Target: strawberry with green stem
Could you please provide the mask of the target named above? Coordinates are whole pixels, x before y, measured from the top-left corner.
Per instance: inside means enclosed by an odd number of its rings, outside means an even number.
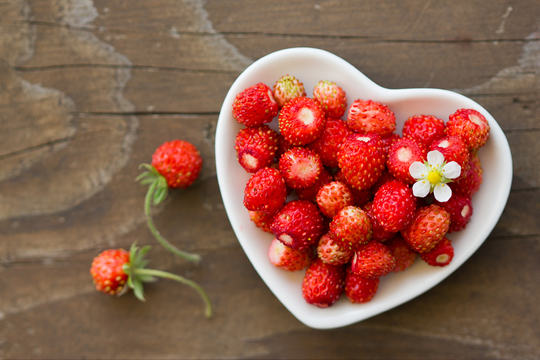
[[[135,179],[143,185],[149,185],[145,200],[144,210],[148,226],[151,232],[158,242],[168,250],[185,259],[197,263],[201,260],[199,255],[183,251],[177,248],[162,236],[156,228],[151,215],[151,205],[155,206],[163,202],[167,196],[169,188],[187,188],[196,180],[202,167],[202,159],[199,152],[195,146],[188,142],[183,140],[174,140],[165,143],[158,147],[152,156],[152,164],[141,164],[141,168],[148,170],[141,174]]]
[[[209,297],[201,286],[195,282],[178,275],[159,270],[145,268],[148,262],[144,257],[150,249],[151,245],[147,245],[140,248],[134,243],[131,247],[129,253],[122,249],[112,249],[106,250],[93,259],[90,271],[97,290],[108,294],[121,296],[131,288],[136,296],[140,301],[145,301],[143,287],[143,283],[152,282],[159,278],[163,278],[177,281],[190,287],[197,291],[205,303],[206,307],[205,315],[209,318],[212,314],[212,306]]]

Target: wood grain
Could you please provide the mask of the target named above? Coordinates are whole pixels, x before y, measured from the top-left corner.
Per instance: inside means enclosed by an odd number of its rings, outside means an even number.
[[[536,1],[427,0],[389,1],[278,1],[116,0],[0,0],[0,303],[0,358],[152,358],[235,358],[532,359],[540,358],[538,290],[540,286],[540,186],[540,145],[540,3]],[[510,144],[514,163],[512,190],[502,217],[485,243],[461,268],[433,289],[402,306],[362,322],[340,329],[321,331],[305,327],[284,308],[264,284],[244,254],[229,224],[216,181],[214,139],[217,120],[223,99],[234,80],[249,64],[272,51],[297,46],[321,47],[345,59],[377,83],[387,88],[436,87],[458,91],[480,103],[497,119]],[[204,261],[196,266],[175,258],[156,244],[145,224],[143,209],[145,190],[134,180],[157,146],[176,137],[190,141],[200,149],[204,164],[199,180],[187,190],[172,191],[167,201],[153,211],[158,229],[178,247],[200,253]],[[146,287],[148,302],[141,303],[130,294],[117,299],[95,292],[88,271],[92,258],[108,247],[129,247],[133,241],[153,245],[149,258],[152,267],[177,273],[197,281],[208,291],[215,308],[215,317],[205,320],[203,306],[195,291],[163,279]]]

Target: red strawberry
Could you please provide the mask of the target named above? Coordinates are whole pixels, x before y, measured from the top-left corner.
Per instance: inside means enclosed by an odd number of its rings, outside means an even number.
[[[391,251],[384,244],[374,241],[372,241],[367,244],[357,249],[351,262],[351,271],[357,275],[367,279],[374,279],[388,274],[395,268],[396,262],[395,258]]]
[[[287,151],[291,149],[296,146],[293,145],[283,137],[284,136],[278,133],[279,134],[278,137],[279,142],[277,154],[276,154],[278,159]]]
[[[418,253],[412,249],[408,243],[404,239],[400,234],[394,238],[384,243],[392,252],[396,260],[396,265],[393,271],[398,272],[403,271],[411,266],[415,261],[417,257]]]
[[[473,212],[472,201],[470,197],[460,195],[454,193],[448,201],[444,202],[439,202],[435,200],[434,203],[442,207],[447,210],[450,215],[450,224],[449,233],[461,230],[465,228],[471,217]]]
[[[278,149],[279,143],[278,133],[265,125],[255,127],[241,129],[237,134],[235,144],[235,149],[237,153],[237,157],[240,164],[247,172],[253,173],[263,168],[271,165]]]
[[[252,127],[271,122],[278,113],[278,105],[273,96],[272,90],[266,85],[261,82],[246,89],[237,95],[233,104],[232,115],[240,123],[248,127]]]
[[[203,289],[195,282],[178,275],[165,272],[160,270],[146,269],[145,267],[148,261],[144,257],[151,247],[148,245],[139,249],[134,243],[128,252],[122,249],[110,249],[102,252],[94,258],[90,269],[90,273],[93,279],[96,289],[107,294],[121,296],[129,289],[133,289],[135,295],[140,301],[145,301],[144,294],[143,283],[155,281],[155,277],[160,277],[174,280],[189,286],[196,290],[203,299],[206,305],[206,317],[212,316],[212,307],[209,298]]]
[[[377,291],[380,282],[380,278],[368,279],[362,277],[356,274],[351,271],[351,267],[347,267],[346,271],[345,284],[345,293],[346,295],[352,303],[365,303],[370,301],[375,295]]]
[[[442,153],[444,157],[444,161],[447,163],[454,161],[461,167],[461,173],[458,179],[464,177],[468,171],[469,167],[470,159],[470,153],[468,148],[466,144],[462,141],[460,137],[454,136],[445,136],[436,140],[430,145],[429,150],[431,151],[436,150]]]
[[[473,109],[459,109],[454,114],[450,115],[449,120],[446,125],[445,131],[447,135],[452,135],[459,136],[469,148],[471,150],[477,150],[485,144],[489,137],[489,132],[490,128],[487,120],[481,113]]]
[[[251,176],[246,185],[244,193],[244,199],[243,203],[246,208],[251,211],[259,211],[269,214],[273,214],[283,206],[286,200],[287,194],[287,190],[284,179],[279,170],[271,168],[264,168],[251,175]]]
[[[323,108],[318,101],[312,99],[307,97],[297,97],[288,102],[281,110],[279,114],[279,129],[284,138],[293,145],[305,145],[314,141],[320,136],[324,129],[326,120]]]
[[[285,179],[287,185],[294,189],[310,187],[316,183],[323,168],[319,155],[313,150],[301,147],[294,147],[283,154],[279,160],[279,169]]]
[[[331,182],[333,178],[331,174],[327,169],[323,167],[317,181],[312,185],[310,187],[295,189],[297,195],[299,199],[308,200],[315,203],[316,201],[317,194],[322,186]]]
[[[340,118],[344,115],[347,105],[347,100],[346,95],[342,88],[335,83],[330,81],[320,81],[315,87],[313,91],[313,98],[319,101],[323,107],[324,110],[327,117],[332,118]]]
[[[272,233],[270,226],[273,220],[273,215],[258,211],[249,211],[250,220],[253,221],[256,226],[266,232]]]
[[[412,163],[417,161],[423,163],[426,159],[425,150],[418,145],[414,140],[403,138],[394,143],[389,150],[387,164],[388,170],[393,177],[406,183],[411,184],[417,181],[410,175],[409,168]]]
[[[436,266],[443,267],[448,265],[452,260],[454,256],[454,250],[451,241],[445,237],[440,241],[439,241],[435,247],[431,250],[427,252],[421,253],[420,256],[426,263],[432,266]]]
[[[369,218],[365,212],[361,208],[353,206],[347,206],[339,211],[333,218],[330,224],[330,231],[336,241],[342,249],[355,249],[359,246],[368,243],[371,238],[371,226]]]
[[[294,200],[285,204],[275,215],[272,223],[271,228],[276,238],[288,246],[295,249],[304,249],[317,242],[322,234],[323,230],[323,218],[317,206],[312,202],[305,200]]]
[[[106,250],[93,259],[90,271],[95,284],[96,290],[112,295],[117,295],[121,293],[128,279],[128,275],[124,272],[123,267],[125,264],[129,264],[129,252],[122,249],[109,249],[111,250]]]
[[[378,221],[375,217],[373,213],[373,203],[369,201],[363,208],[370,220],[371,227],[372,233],[371,240],[380,242],[384,242],[395,237],[398,232],[388,232],[380,225]]]
[[[483,181],[483,171],[480,160],[476,152],[472,152],[470,158],[468,170],[465,174],[455,181],[449,184],[453,192],[465,196],[472,197],[479,189]]]
[[[317,248],[317,255],[323,262],[334,265],[343,265],[349,262],[353,255],[354,251],[350,249],[346,248],[342,248],[338,242],[336,241],[331,233],[327,233],[320,238]]]
[[[344,141],[339,152],[338,157],[339,168],[341,169],[342,175],[345,179],[347,184],[358,190],[362,190],[370,188],[378,179],[385,167],[385,159],[381,151],[380,135],[376,134],[355,134],[347,137]]]
[[[151,206],[160,204],[167,196],[169,188],[186,188],[193,184],[199,175],[202,167],[202,159],[196,147],[187,141],[181,140],[173,140],[165,143],[158,147],[152,156],[152,164],[140,164],[146,170],[135,179],[143,185],[148,185],[144,208],[148,227],[153,235],[160,244],[173,253],[188,260],[196,262],[200,261],[200,256],[196,254],[191,254],[178,249],[162,236],[157,230],[154,224],[151,213]]]
[[[326,264],[321,259],[315,258],[311,263],[306,271],[302,284],[302,294],[307,303],[323,308],[331,306],[339,299],[344,287],[344,280],[345,272],[342,266],[338,266]]]
[[[312,252],[310,248],[300,250],[291,248],[285,245],[280,241],[274,238],[269,246],[268,255],[271,264],[288,271],[298,271],[307,267],[310,263],[312,258],[311,256]]]
[[[373,214],[377,221],[384,230],[388,232],[397,232],[407,227],[414,217],[416,209],[416,199],[411,190],[406,184],[398,180],[393,180],[382,185],[376,193],[373,202]]]
[[[428,206],[418,209],[413,220],[406,229],[400,232],[404,238],[414,250],[420,253],[427,252],[434,248],[439,241],[445,236],[449,229],[450,223],[450,214],[443,208],[437,205],[433,204]]]
[[[394,113],[385,105],[371,100],[366,100],[356,99],[349,109],[347,121],[349,128],[354,131],[360,133],[376,133],[382,136],[392,133],[396,128],[396,121]]]
[[[381,186],[388,182],[392,180],[396,180],[390,173],[387,168],[382,173],[381,175],[375,183],[371,188],[372,193],[375,194]]]
[[[411,117],[406,120],[403,126],[403,137],[413,140],[420,144],[425,148],[429,147],[432,142],[444,136],[445,125],[443,120],[431,115],[417,115]]]
[[[331,167],[338,167],[338,154],[342,143],[347,136],[351,135],[351,132],[344,121],[340,119],[327,118],[326,125],[321,135],[313,142],[307,145],[308,147],[314,149],[319,154],[324,165]]]
[[[170,188],[186,188],[192,184],[197,179],[202,167],[202,159],[199,152],[195,146],[188,142],[183,140],[174,140],[166,142],[157,148],[152,157],[152,161],[151,165],[166,179],[167,183]]]
[[[316,198],[318,205],[323,214],[332,219],[341,209],[353,205],[354,200],[352,193],[346,185],[338,181],[333,181],[321,187]]]
[[[277,102],[279,107],[283,107],[286,103],[294,98],[299,97],[306,96],[304,85],[295,77],[291,75],[285,75],[276,82],[273,87],[273,93],[274,97]]]

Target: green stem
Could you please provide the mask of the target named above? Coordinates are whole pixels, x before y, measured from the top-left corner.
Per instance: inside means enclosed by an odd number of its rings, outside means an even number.
[[[205,316],[208,318],[212,316],[212,306],[210,300],[208,296],[202,287],[195,282],[178,275],[172,274],[161,270],[138,268],[140,269],[134,269],[134,273],[141,275],[146,275],[158,277],[174,280],[189,286],[197,291],[203,299],[206,305],[206,309]]]
[[[200,257],[198,254],[188,253],[181,250],[177,248],[164,238],[155,227],[151,214],[151,207],[153,195],[157,185],[154,181],[149,187],[145,200],[145,204],[144,208],[148,226],[151,232],[161,245],[165,247],[166,249],[179,256],[190,261],[197,263],[200,261]]]

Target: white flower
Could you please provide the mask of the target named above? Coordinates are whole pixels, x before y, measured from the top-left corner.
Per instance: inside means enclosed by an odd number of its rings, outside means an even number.
[[[423,163],[419,162],[412,163],[409,168],[409,172],[414,179],[418,180],[413,186],[413,194],[417,197],[424,197],[433,192],[436,200],[442,202],[448,201],[453,194],[447,183],[460,176],[461,170],[461,166],[454,161],[446,163],[441,152],[434,150],[427,153],[427,161]]]

